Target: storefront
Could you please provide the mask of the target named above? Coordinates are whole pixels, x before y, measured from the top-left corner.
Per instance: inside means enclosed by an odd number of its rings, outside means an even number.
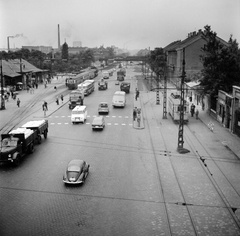
[[[232,129],[233,133],[237,134],[240,138],[240,87],[236,86],[233,86],[233,111],[232,115],[233,119]]]
[[[229,128],[231,127],[232,117],[232,103],[233,97],[227,93],[221,90],[219,90],[218,94],[217,107],[216,111],[217,119],[224,127]]]

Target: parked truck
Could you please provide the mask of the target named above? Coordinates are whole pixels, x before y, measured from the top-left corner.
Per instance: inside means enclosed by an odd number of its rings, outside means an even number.
[[[47,139],[48,131],[48,120],[38,120],[36,121],[30,121],[23,125],[22,127],[25,128],[33,130],[37,132],[37,135],[36,140],[39,144],[41,143],[41,139],[42,139],[41,135],[43,135],[45,139]]]
[[[107,81],[106,81],[103,79],[101,79],[98,83],[98,90],[106,90],[108,88],[108,84]]]
[[[24,156],[28,153],[33,153],[34,151],[34,145],[35,141],[37,138],[37,130],[33,130],[24,128],[19,128],[15,130],[13,130],[7,134],[2,134],[1,137],[0,161],[1,162],[10,162],[14,164],[16,166],[18,166],[22,157]]]
[[[73,90],[69,95],[69,109],[72,109],[76,107],[77,106],[82,106],[83,104],[84,98],[84,94],[83,90]]]

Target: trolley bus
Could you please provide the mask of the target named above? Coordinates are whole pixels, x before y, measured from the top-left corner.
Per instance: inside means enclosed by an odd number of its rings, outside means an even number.
[[[94,91],[95,87],[95,81],[93,80],[87,80],[82,83],[78,85],[78,90],[79,90],[83,91],[85,96],[89,95],[90,94]]]
[[[181,108],[180,104],[181,100],[181,96],[178,94],[171,93],[171,95],[168,99],[168,111],[174,122],[179,122],[180,120],[180,112]],[[184,102],[184,115],[183,120],[184,118],[184,122],[188,122],[189,110],[189,104],[185,99]]]

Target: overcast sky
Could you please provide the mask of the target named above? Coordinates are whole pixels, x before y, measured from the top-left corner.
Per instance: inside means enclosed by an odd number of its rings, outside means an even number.
[[[7,48],[7,36],[16,36],[10,39],[10,47],[15,48],[25,46],[38,46],[42,45],[57,48],[58,44],[58,23],[60,26],[60,41],[61,45],[66,41],[69,47],[73,46],[73,41],[82,41],[82,46],[91,47],[98,47],[102,45],[105,47],[114,45],[120,48],[130,49],[139,49],[161,47],[165,47],[170,43],[177,40],[184,40],[190,32],[197,31],[204,28],[205,25],[210,25],[212,30],[221,38],[227,42],[231,34],[240,43],[240,0],[0,0],[0,48]]]

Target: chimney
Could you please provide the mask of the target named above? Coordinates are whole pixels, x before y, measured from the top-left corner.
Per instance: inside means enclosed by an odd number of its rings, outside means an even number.
[[[7,43],[8,47],[8,51],[9,53],[10,49],[9,37],[7,37]]]
[[[61,47],[60,44],[60,27],[58,23],[58,47],[59,51]]]

